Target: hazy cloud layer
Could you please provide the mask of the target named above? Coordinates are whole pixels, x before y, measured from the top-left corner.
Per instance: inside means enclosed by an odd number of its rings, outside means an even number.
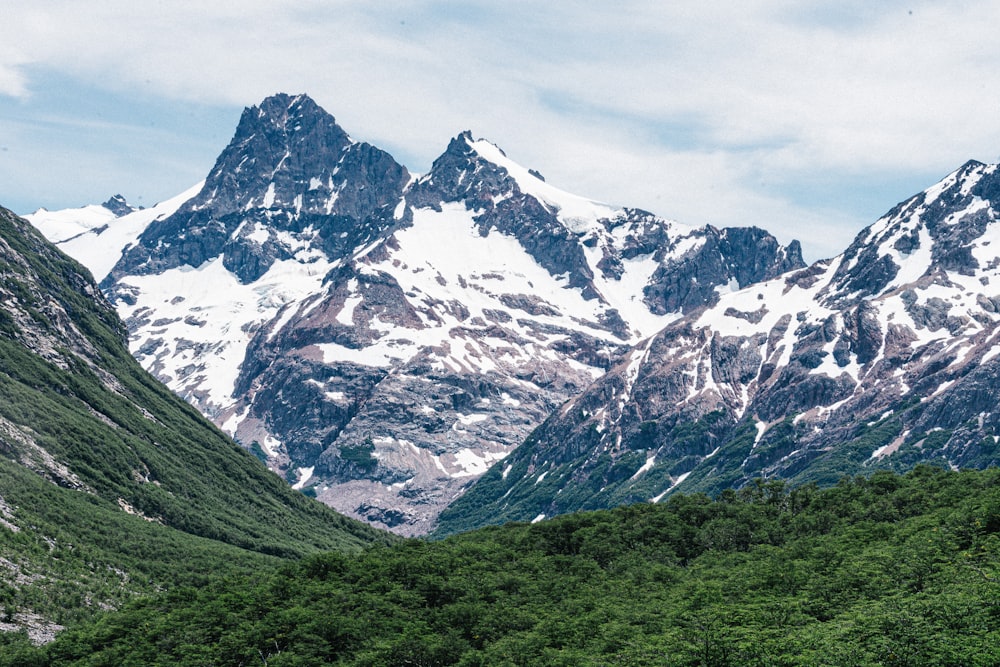
[[[861,227],[897,202],[972,158],[992,161],[1000,151],[1000,43],[993,32],[1000,23],[1000,6],[989,2],[797,2],[763,1],[684,3],[298,1],[164,2],[13,0],[0,23],[0,120],[4,133],[0,167],[18,175],[4,184],[4,197],[28,189],[39,206],[66,206],[66,196],[107,197],[112,181],[162,199],[202,177],[232,131],[239,109],[275,92],[308,92],[356,137],[384,147],[414,170],[425,171],[455,133],[468,129],[499,144],[514,160],[538,169],[558,187],[614,203],[638,206],[692,224],[759,224],[787,239],[801,237],[811,258],[838,252]],[[73,123],[105,122],[101,96],[121,109],[107,125],[124,127],[124,138],[90,145],[86,136],[113,136],[113,128],[72,128]],[[46,92],[53,85],[70,86],[73,97]],[[43,189],[36,180],[45,168],[51,182]],[[74,119],[78,105],[95,116]],[[141,111],[127,113],[133,100]]]

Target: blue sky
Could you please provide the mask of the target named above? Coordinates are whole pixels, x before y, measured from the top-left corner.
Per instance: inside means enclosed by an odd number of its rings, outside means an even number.
[[[499,145],[514,160],[540,171],[554,186],[609,203],[639,207],[688,224],[759,225],[786,241],[800,238],[810,260],[838,253],[858,231],[901,200],[931,184],[971,158],[993,163],[1000,153],[1000,7],[991,2],[807,2],[748,0],[740,2],[553,2],[265,0],[139,3],[122,0],[8,0],[0,32],[0,203],[20,213],[97,203],[118,192],[144,206],[168,198],[202,179],[231,136],[242,109],[275,92],[309,93],[355,138],[377,144],[416,172],[426,171],[451,138],[466,129]]]

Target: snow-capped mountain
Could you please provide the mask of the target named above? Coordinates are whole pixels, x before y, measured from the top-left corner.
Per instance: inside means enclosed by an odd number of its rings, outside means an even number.
[[[722,490],[762,476],[831,483],[841,476],[880,467],[904,469],[922,461],[957,467],[980,467],[1000,463],[1000,223],[1000,173],[997,166],[970,162],[931,188],[905,201],[860,234],[842,256],[721,296],[715,305],[690,313],[634,348],[615,368],[552,416],[519,450],[485,477],[441,517],[444,531],[502,520],[530,520],[544,515],[642,500],[659,500],[671,491]]]
[[[117,218],[131,214],[143,208],[130,205],[121,194],[112,197],[102,204],[85,206],[79,208],[51,211],[41,208],[32,215],[33,225],[43,232],[45,236],[56,243],[62,243],[89,232],[98,235],[107,229],[109,223]]]
[[[102,281],[120,259],[124,248],[134,245],[139,237],[152,222],[168,217],[201,188],[201,184],[148,209],[130,206],[119,194],[104,204],[56,211],[39,210],[25,217],[50,241],[71,256],[84,262],[97,281]]]
[[[505,156],[499,148],[466,132],[456,137],[426,175],[414,178],[385,152],[352,139],[308,97],[277,95],[244,112],[234,137],[202,185],[177,199],[170,214],[139,212],[112,220],[98,235],[95,227],[64,248],[90,265],[129,326],[133,352],[144,365],[295,484],[343,512],[409,535],[428,531],[442,508],[493,463],[507,456],[551,411],[613,367],[635,344],[677,318],[738,288],[803,266],[797,243],[784,248],[761,229],[689,228],[642,211],[610,207],[559,190]],[[104,269],[110,238],[122,240],[114,267]]]

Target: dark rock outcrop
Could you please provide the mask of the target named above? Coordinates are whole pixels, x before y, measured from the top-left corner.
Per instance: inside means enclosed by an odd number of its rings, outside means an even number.
[[[278,259],[288,258],[314,243],[327,252],[339,248],[347,252],[383,233],[393,220],[379,209],[396,204],[410,175],[386,153],[368,144],[354,142],[329,114],[318,107],[307,95],[291,96],[280,94],[265,99],[260,105],[245,109],[230,144],[220,155],[199,193],[168,218],[151,222],[134,247],[128,249],[107,278],[106,288],[125,275],[158,274],[181,265],[196,267],[223,254],[226,267],[247,283],[255,281]],[[338,243],[328,243],[331,235],[351,232]]]

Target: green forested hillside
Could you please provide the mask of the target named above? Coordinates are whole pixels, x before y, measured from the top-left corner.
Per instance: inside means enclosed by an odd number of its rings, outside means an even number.
[[[0,460],[0,489],[8,510],[3,521],[17,529],[0,528],[0,574],[0,622],[10,624],[9,629],[32,626],[43,637],[57,626],[70,626],[100,610],[118,606],[138,594],[150,594],[173,585],[200,585],[225,572],[249,573],[281,563],[281,559],[189,534],[126,513],[113,504],[90,495],[56,486],[10,461]],[[7,521],[8,514],[16,523]]]
[[[49,244],[27,222],[0,208],[0,629],[33,628],[44,633],[136,595],[165,589],[177,583],[196,584],[229,571],[246,572],[286,559],[330,549],[354,550],[391,537],[340,515],[295,491],[148,374],[130,356],[124,342],[124,328],[85,270]]]
[[[411,541],[351,555],[332,553],[314,556],[252,577],[234,576],[201,588],[185,587],[131,604],[88,625],[67,631],[45,649],[9,645],[7,664],[84,665],[753,665],[992,665],[1000,663],[1000,476],[999,470],[957,473],[922,466],[903,476],[881,472],[821,490],[811,485],[788,491],[779,483],[758,483],[712,500],[703,495],[678,495],[661,505],[639,504],[613,510],[567,515],[546,522],[487,528],[436,542]]]

